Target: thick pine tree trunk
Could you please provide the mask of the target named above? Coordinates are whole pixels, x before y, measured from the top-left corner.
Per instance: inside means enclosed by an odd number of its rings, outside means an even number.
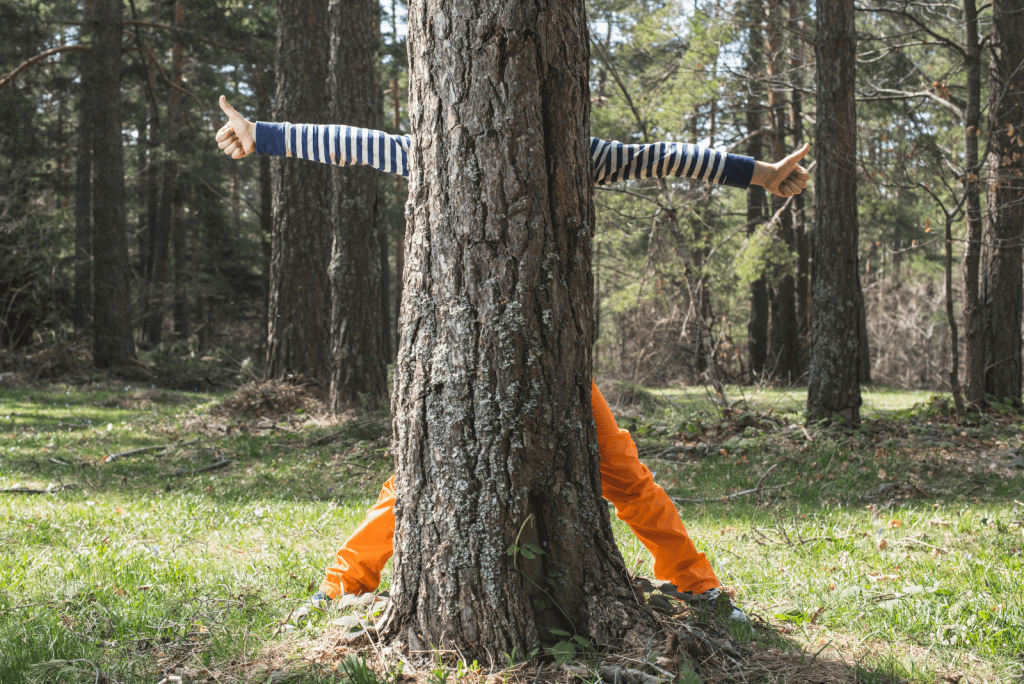
[[[131,301],[129,287],[130,270],[127,250],[124,169],[121,109],[121,0],[96,0],[92,17],[94,96],[90,108],[92,115],[94,181],[93,206],[94,235],[93,242],[94,266],[94,363],[101,367],[123,364],[135,357],[131,321]]]
[[[655,625],[633,596],[601,496],[598,455],[590,405],[593,283],[590,268],[593,211],[588,136],[589,113],[587,24],[582,0],[506,3],[495,0],[419,0],[409,5],[410,115],[414,144],[401,339],[393,400],[395,412],[393,452],[398,456],[393,598],[384,629],[402,641],[413,632],[419,641],[485,663],[497,663],[502,653],[523,653],[554,636],[547,629],[564,629],[606,644],[647,639]],[[507,551],[516,543],[537,543],[546,552],[532,561]]]
[[[981,334],[981,310],[979,298],[979,272],[983,226],[980,199],[980,168],[978,142],[980,134],[981,66],[981,52],[979,42],[976,0],[964,0],[965,67],[967,88],[964,127],[965,156],[964,165],[966,174],[964,182],[967,240],[964,258],[964,334],[966,350],[965,359],[965,399],[968,404],[977,405],[984,403],[985,350]]]
[[[382,271],[381,228],[376,171],[367,167],[349,167],[336,171],[333,180],[333,237],[329,272],[331,291],[331,338],[330,403],[335,410],[365,401],[375,406],[386,401],[387,385],[387,301],[382,292],[383,281],[387,274]],[[332,120],[366,128],[379,128],[380,121],[373,62],[375,43],[375,12],[380,6],[372,0],[330,0],[329,9],[331,28],[328,87],[332,95]]]
[[[331,282],[328,271],[332,252],[332,168],[325,164],[276,158],[271,161],[273,206],[273,224],[268,321],[268,374],[277,379],[293,373],[330,383]],[[324,0],[279,0],[276,69],[277,90],[274,103],[274,120],[298,123],[322,123],[330,120],[330,95],[327,88],[330,37],[327,4]]]
[[[985,348],[985,394],[1000,400],[1020,402],[1022,387],[1022,345],[1021,330],[1024,301],[1022,297],[1022,246],[1024,240],[1024,99],[1024,14],[1017,0],[993,0],[990,54],[988,186],[986,208],[981,290],[982,325],[981,334]]]
[[[860,348],[863,303],[860,294],[857,244],[858,236],[856,189],[856,139],[855,78],[856,39],[854,23],[854,4],[852,0],[817,0],[817,35],[815,41],[817,64],[817,118],[815,139],[818,165],[815,180],[815,216],[814,263],[830,265],[817,271],[813,281],[813,308],[808,406],[809,419],[839,417],[848,422],[859,422],[861,353]]]

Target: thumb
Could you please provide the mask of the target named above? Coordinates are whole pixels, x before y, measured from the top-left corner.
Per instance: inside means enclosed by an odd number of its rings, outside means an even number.
[[[231,123],[233,123],[239,120],[245,120],[228,102],[223,94],[219,99],[219,103],[220,107]]]
[[[782,167],[789,167],[794,166],[802,160],[806,156],[811,146],[806,142],[802,147],[798,149],[785,158],[782,162]]]

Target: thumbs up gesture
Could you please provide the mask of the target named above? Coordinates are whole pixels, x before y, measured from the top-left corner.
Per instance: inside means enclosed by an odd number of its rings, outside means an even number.
[[[227,101],[225,97],[221,95],[219,102],[221,108],[228,118],[228,122],[217,132],[216,139],[220,148],[226,154],[234,159],[239,159],[248,155],[255,149],[255,124],[242,117]]]
[[[773,164],[769,164],[762,162],[755,162],[754,176],[751,181],[752,184],[761,185],[773,194],[782,197],[790,197],[801,193],[806,186],[810,176],[809,172],[799,163],[806,155],[810,148],[809,143],[805,145],[780,161]]]

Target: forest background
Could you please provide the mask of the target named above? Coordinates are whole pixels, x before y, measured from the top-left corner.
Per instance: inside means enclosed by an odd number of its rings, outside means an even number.
[[[57,347],[94,328],[93,289],[100,309],[105,281],[128,279],[126,314],[134,344],[142,354],[194,355],[221,346],[279,378],[293,373],[331,382],[313,354],[297,354],[266,319],[271,294],[272,172],[267,158],[231,161],[217,151],[212,136],[224,119],[214,104],[221,93],[252,120],[275,118],[276,3],[136,2],[125,7],[120,85],[125,193],[116,209],[124,215],[127,258],[124,270],[91,268],[94,236],[89,204],[109,200],[90,193],[90,117],[84,99],[83,7],[73,2],[4,2],[2,10],[0,169],[0,370],[15,370],[14,351]],[[728,382],[802,383],[807,378],[811,313],[815,187],[788,201],[681,179],[613,184],[596,190],[597,231],[594,243],[596,374],[644,385],[692,384],[706,379],[708,343],[712,344],[717,376]],[[964,283],[980,278],[966,263],[965,178],[972,178],[964,132],[970,71],[964,56],[964,9],[953,4],[885,2],[858,8],[857,100],[859,257],[866,338],[862,338],[862,380],[906,388],[950,390],[951,339],[946,308],[944,227],[950,222],[954,270],[950,300],[963,330]],[[771,161],[812,138],[815,115],[814,14],[806,0],[619,2],[590,3],[592,135],[631,143],[667,140],[698,142]],[[367,125],[406,134],[407,69],[403,4],[391,1],[371,17],[376,111]],[[406,183],[380,173],[375,208],[384,286],[369,295],[381,298],[384,356],[394,360],[403,265]],[[304,232],[315,236],[330,219],[328,208],[305,204]],[[979,60],[982,103],[988,101],[988,59]],[[975,112],[974,130],[984,159],[988,133]],[[984,42],[991,11],[982,6],[976,27]]]

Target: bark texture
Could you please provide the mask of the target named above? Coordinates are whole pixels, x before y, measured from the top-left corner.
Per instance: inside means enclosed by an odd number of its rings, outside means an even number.
[[[747,70],[751,80],[751,95],[748,99],[746,116],[747,134],[752,136],[747,144],[746,154],[756,159],[761,159],[763,155],[763,136],[754,132],[761,130],[763,123],[761,110],[763,93],[760,83],[764,65],[764,37],[762,27],[764,15],[762,0],[747,0],[747,18],[750,23],[747,56]],[[748,320],[748,349],[751,373],[754,379],[761,379],[766,369],[768,346],[769,301],[767,279],[763,273],[750,284],[750,316]],[[752,236],[765,221],[766,195],[764,187],[752,184],[747,190],[746,204],[747,234]]]
[[[329,272],[331,291],[331,339],[330,400],[334,410],[363,401],[374,406],[386,401],[387,381],[386,299],[381,289],[386,274],[382,270],[381,227],[376,171],[368,167],[353,166],[336,170],[333,177],[332,227],[333,234]],[[369,0],[331,0],[329,7],[331,30],[328,87],[333,99],[332,121],[368,128],[380,128],[372,57],[377,39],[374,28],[376,3]]]
[[[815,178],[815,209],[816,221],[813,259],[817,266],[813,283],[813,310],[808,398],[809,419],[840,417],[847,422],[859,422],[861,353],[860,346],[863,302],[860,290],[857,247],[858,233],[856,190],[856,133],[855,86],[856,37],[854,25],[854,4],[852,0],[818,0],[815,47],[817,59],[817,119],[815,135],[818,165]]]
[[[605,644],[651,635],[654,623],[632,594],[601,496],[598,453],[590,406],[593,284],[590,268],[593,213],[588,137],[587,25],[582,1],[416,0],[409,8],[410,116],[414,143],[400,346],[393,399],[395,411],[393,452],[398,458],[393,593],[384,628],[399,639],[410,638],[492,664],[504,653],[523,652],[551,638],[550,627],[575,632]],[[533,560],[508,551],[513,544],[535,543],[546,552]]]
[[[121,0],[96,0],[90,21],[94,38],[93,53],[94,97],[89,108],[93,118],[93,210],[94,232],[93,246],[94,262],[94,363],[101,367],[123,364],[136,357],[132,336],[129,278],[130,273],[126,233],[125,190],[121,108]]]
[[[92,240],[91,199],[92,191],[91,176],[92,172],[91,129],[93,116],[91,110],[94,93],[91,74],[93,55],[84,53],[81,60],[81,92],[78,105],[78,121],[75,181],[75,280],[73,308],[73,319],[75,330],[81,331],[87,327],[92,313]],[[86,2],[85,9],[86,15],[92,11],[92,2]],[[84,23],[89,28],[89,19],[87,15]]]
[[[323,164],[276,158],[271,161],[273,208],[273,224],[268,322],[268,372],[271,377],[283,377],[292,373],[324,381],[330,377],[330,353],[331,285],[328,269],[332,252],[332,167]],[[277,90],[274,102],[273,120],[300,123],[318,123],[329,121],[331,110],[327,84],[330,43],[328,6],[324,0],[279,0],[276,69]]]
[[[981,55],[978,32],[978,14],[975,0],[964,0],[965,68],[967,85],[964,130],[965,154],[965,175],[964,182],[967,240],[964,258],[964,287],[965,397],[968,404],[977,405],[984,403],[985,352],[981,332],[981,310],[979,298],[980,257],[983,228],[980,200],[980,168],[978,143],[980,135],[981,67]]]
[[[980,298],[982,311],[982,336],[985,347],[985,394],[997,399],[1020,403],[1022,386],[1021,346],[1022,304],[1022,245],[1024,241],[1024,101],[1024,12],[1018,0],[993,0],[990,55],[988,184]]]

